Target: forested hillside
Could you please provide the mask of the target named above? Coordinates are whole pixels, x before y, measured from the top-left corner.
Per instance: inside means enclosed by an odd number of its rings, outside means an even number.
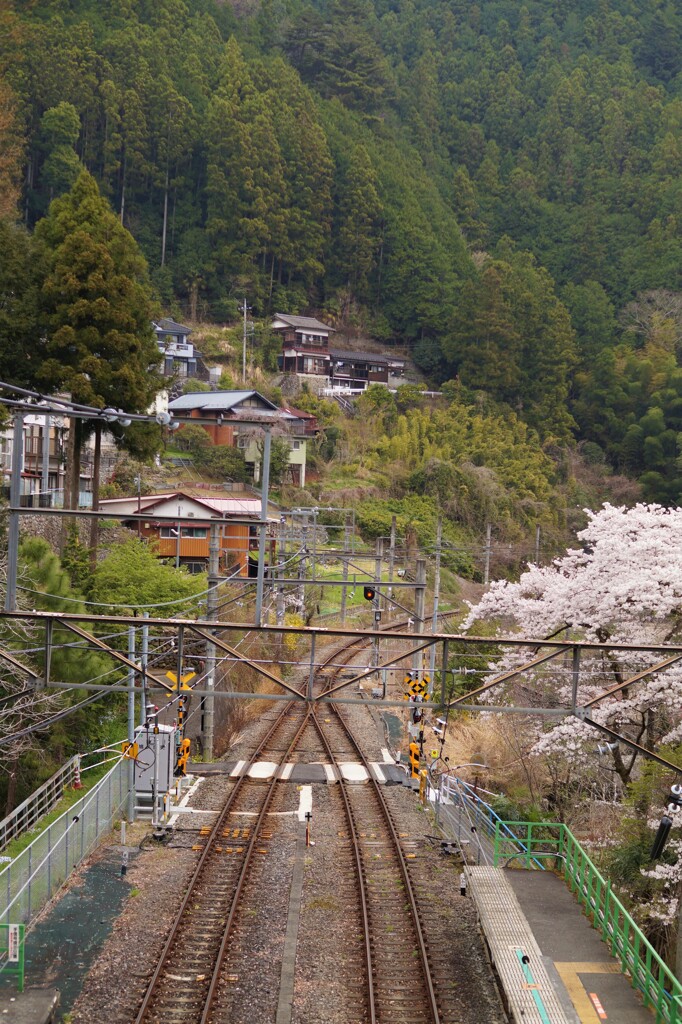
[[[673,503],[681,496],[682,374],[678,364],[682,333],[682,14],[676,4],[638,0],[538,0],[519,5],[502,0],[430,2],[423,0],[236,0],[231,4],[208,0],[5,0],[0,11],[0,176],[4,215],[17,208],[29,230],[46,214],[50,201],[71,188],[83,164],[147,257],[159,303],[194,318],[230,320],[245,293],[257,314],[313,310],[382,340],[405,342],[434,385],[456,378],[464,392],[511,408],[547,444],[588,443],[589,457],[641,480],[644,497]],[[33,287],[26,239],[4,227],[2,289],[0,342],[18,335],[7,306]]]

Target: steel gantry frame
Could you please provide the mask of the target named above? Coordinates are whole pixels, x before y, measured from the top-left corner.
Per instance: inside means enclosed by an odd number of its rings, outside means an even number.
[[[596,721],[587,712],[599,702],[682,660],[682,645],[605,644],[547,638],[484,638],[434,632],[437,621],[437,588],[434,603],[432,634],[424,635],[425,616],[426,562],[417,561],[417,584],[394,582],[395,518],[391,530],[388,584],[381,580],[382,547],[378,545],[375,574],[375,629],[272,625],[263,623],[263,603],[266,578],[265,541],[268,519],[269,458],[272,423],[256,419],[248,423],[264,430],[264,444],[260,519],[232,519],[258,528],[259,544],[254,623],[219,621],[214,601],[207,601],[208,619],[134,618],[129,616],[16,611],[19,522],[22,514],[121,519],[120,514],[78,509],[24,508],[19,504],[23,453],[22,422],[27,412],[128,424],[134,419],[174,427],[182,422],[203,423],[196,419],[174,419],[167,413],[157,415],[131,414],[111,408],[99,409],[28,391],[0,382],[0,392],[19,394],[19,398],[2,397],[2,402],[14,410],[15,432],[12,455],[8,540],[8,569],[4,619],[44,623],[44,679],[22,663],[9,651],[0,650],[0,659],[28,678],[30,688],[69,688],[97,691],[127,691],[130,699],[138,680],[144,708],[145,694],[173,692],[166,680],[149,669],[147,655],[148,630],[155,627],[175,630],[179,679],[186,630],[206,642],[209,665],[207,689],[192,688],[210,707],[207,713],[212,720],[213,699],[296,699],[314,703],[336,702],[362,703],[364,699],[338,695],[341,691],[411,658],[413,669],[423,664],[423,652],[429,648],[432,677],[437,647],[442,646],[440,699],[434,697],[430,705],[435,711],[491,711],[561,717],[571,716],[680,774],[682,770],[647,748]],[[572,656],[572,693],[570,707],[539,705],[527,707],[473,703],[479,695],[569,652]],[[54,630],[56,622],[127,669],[128,685],[92,683],[70,684],[49,680]],[[464,695],[447,699],[448,647],[452,644],[532,648],[535,656]],[[301,691],[226,642],[222,633],[299,634],[310,638],[310,657],[307,686]],[[581,651],[665,652],[665,658],[579,705],[578,700]],[[336,637],[365,638],[372,648],[372,666],[343,680],[323,695],[313,695],[316,639]],[[214,689],[215,648],[232,662],[243,664],[286,692],[267,694]],[[379,600],[404,608],[392,595],[393,587],[414,586],[416,631],[379,630]],[[129,639],[125,654],[82,626],[121,625]],[[386,636],[412,646],[381,662],[379,645]],[[348,522],[344,529],[342,621],[348,568]],[[134,630],[143,626],[143,642],[140,662],[133,660]],[[295,510],[303,515],[303,533],[312,514],[315,527],[320,508]],[[306,582],[277,575],[270,582],[274,588]],[[405,707],[404,702],[387,700],[384,693],[381,705]],[[156,516],[157,520],[191,521],[184,518]],[[127,514],[126,520],[140,520],[147,516]],[[372,574],[359,565],[353,568],[371,578]],[[217,566],[212,564],[211,578],[217,580]]]
[[[440,695],[434,694],[428,707],[437,712],[453,711],[509,713],[555,717],[574,717],[638,753],[681,775],[682,769],[641,744],[594,720],[588,712],[602,700],[682,661],[682,645],[605,643],[548,638],[482,637],[441,632],[428,634],[395,628],[382,631],[334,626],[260,625],[226,620],[161,617],[134,618],[129,616],[36,611],[0,612],[0,621],[28,622],[43,626],[44,680],[7,651],[0,651],[0,657],[33,680],[36,687],[44,687],[130,693],[130,685],[115,683],[65,684],[49,678],[54,628],[58,624],[128,669],[135,679],[137,692],[149,695],[160,693],[168,696],[171,688],[163,676],[150,670],[144,658],[138,662],[96,635],[98,627],[121,626],[123,635],[136,628],[174,630],[177,651],[183,651],[187,631],[223,652],[225,661],[246,666],[284,692],[271,693],[192,687],[193,694],[219,699],[298,700],[311,704],[339,703],[366,704],[364,696],[341,696],[341,692],[388,669],[410,661],[434,646],[441,649]],[[476,703],[477,698],[496,687],[538,667],[571,655],[572,694],[570,704],[563,706],[543,704],[528,706]],[[314,694],[311,683],[318,668],[315,659],[316,640],[333,638],[363,640],[369,644],[388,640],[406,645],[404,649],[372,666],[354,673],[324,693]],[[446,692],[449,648],[454,643],[466,647],[489,646],[492,642],[499,647],[533,649],[532,657],[493,677],[467,694],[449,698]],[[309,640],[308,682],[301,688],[292,685],[224,639],[224,634],[248,632],[274,638],[294,635]],[[581,703],[578,699],[581,654],[607,651],[625,654],[666,654],[644,669]],[[405,700],[373,699],[373,706],[405,707]],[[304,656],[299,663],[303,669],[308,659]]]

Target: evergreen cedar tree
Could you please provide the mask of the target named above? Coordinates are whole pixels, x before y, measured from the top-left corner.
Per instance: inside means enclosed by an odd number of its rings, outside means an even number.
[[[150,368],[158,363],[159,355],[151,325],[151,298],[144,258],[134,240],[102,198],[95,179],[83,169],[70,192],[53,201],[46,217],[36,226],[36,239],[45,252],[45,274],[40,295],[46,333],[39,374],[46,390],[65,388],[76,402],[101,407],[113,406],[132,412],[145,412],[159,387],[159,379]]]

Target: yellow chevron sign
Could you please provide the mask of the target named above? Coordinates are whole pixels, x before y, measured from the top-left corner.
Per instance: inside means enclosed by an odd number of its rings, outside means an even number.
[[[180,689],[183,690],[189,690],[190,688],[188,684],[197,674],[192,671],[184,674],[180,677],[181,684]],[[177,690],[178,688],[178,678],[176,673],[168,671],[166,673],[166,677],[172,685],[170,689]]]

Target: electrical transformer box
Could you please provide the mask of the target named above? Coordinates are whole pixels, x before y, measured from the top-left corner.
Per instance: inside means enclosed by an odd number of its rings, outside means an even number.
[[[158,724],[158,735],[154,730],[154,725],[138,726],[135,732],[135,740],[138,745],[138,752],[135,762],[135,791],[141,794],[151,794],[156,771],[157,787],[157,794],[160,795],[170,790],[172,786],[176,752],[176,730],[174,726]]]

